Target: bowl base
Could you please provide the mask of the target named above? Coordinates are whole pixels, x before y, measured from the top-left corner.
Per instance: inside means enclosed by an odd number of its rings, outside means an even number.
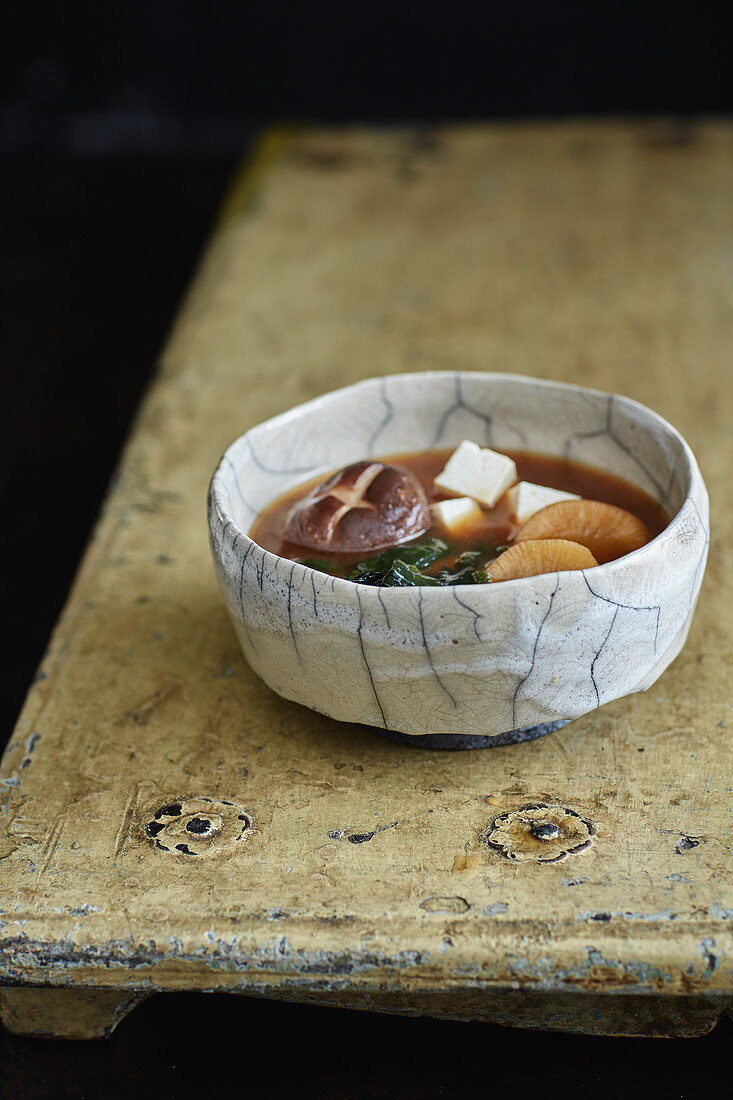
[[[412,735],[376,727],[368,727],[384,738],[396,743],[422,749],[448,751],[473,750],[520,743],[538,738],[553,732],[567,725],[570,719],[542,723],[538,725],[507,731],[493,736],[461,734],[438,734]]]

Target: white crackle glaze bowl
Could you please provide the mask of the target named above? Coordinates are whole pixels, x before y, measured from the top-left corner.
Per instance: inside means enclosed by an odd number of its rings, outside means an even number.
[[[337,719],[414,735],[445,734],[494,735],[578,717],[609,701],[650,687],[683,647],[703,575],[708,543],[708,500],[693,453],[675,429],[650,410],[628,399],[570,385],[504,374],[431,372],[371,379],[315,399],[249,430],[228,448],[214,474],[209,495],[210,535],[221,589],[248,662],[276,693]],[[277,496],[302,481],[366,457],[457,445],[464,437],[497,449],[521,449],[566,456],[624,477],[650,493],[673,518],[665,530],[644,547],[616,561],[583,571],[568,571],[480,586],[379,589],[328,576],[261,549],[247,534],[257,514]]]

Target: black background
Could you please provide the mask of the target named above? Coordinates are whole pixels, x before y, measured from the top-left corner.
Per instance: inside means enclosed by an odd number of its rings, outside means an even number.
[[[731,108],[730,48],[715,5],[583,0],[516,0],[512,3],[323,3],[162,0],[75,3],[27,3],[12,15],[15,25],[1,46],[5,141],[18,148],[54,148],[95,155],[110,152],[238,154],[243,126],[277,119],[378,120],[562,115],[567,113],[718,112]]]
[[[52,4],[46,0],[4,12],[0,33],[0,485],[6,565],[1,604],[10,653],[3,658],[0,745],[8,735],[59,610],[132,416],[233,166],[261,125],[274,121],[420,121],[606,114],[725,115],[733,108],[730,51],[716,5],[531,2],[440,5],[163,0]],[[389,1097],[474,1096],[495,1090],[522,1097],[542,1088],[546,1096],[712,1097],[724,1094],[713,1075],[732,1036],[729,1024],[696,1042],[605,1040],[278,1005],[234,997],[170,995],[143,1004],[103,1045],[20,1039],[0,1033],[0,1096],[169,1097],[251,1090],[259,1067],[270,1095]],[[279,1045],[266,1056],[268,1038]],[[40,502],[33,487],[46,486]]]

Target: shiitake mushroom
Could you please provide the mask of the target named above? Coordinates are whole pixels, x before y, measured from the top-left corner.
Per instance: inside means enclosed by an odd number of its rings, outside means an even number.
[[[418,537],[429,529],[431,521],[427,497],[418,478],[407,469],[377,461],[361,461],[341,469],[321,483],[305,497],[294,504],[285,520],[284,537],[289,541],[321,551],[350,553],[377,550]]]

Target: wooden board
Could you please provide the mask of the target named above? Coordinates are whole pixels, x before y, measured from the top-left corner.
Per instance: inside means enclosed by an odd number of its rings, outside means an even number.
[[[155,991],[202,989],[609,1034],[694,1034],[707,1030],[731,1002],[730,723],[731,521],[725,498],[732,463],[730,348],[733,344],[733,125],[649,121],[270,133],[232,190],[144,403],[69,600],[3,759],[0,783],[0,981],[5,1025],[25,1033],[101,1035],[142,996]],[[692,443],[711,491],[713,540],[706,582],[686,650],[648,694],[616,702],[540,741],[471,753],[439,753],[395,745],[360,727],[340,725],[275,697],[248,671],[216,587],[204,523],[207,480],[221,452],[244,429],[309,397],[366,376],[431,368],[490,369],[575,381],[637,397],[670,419]],[[495,816],[537,800],[572,809],[595,827],[591,846],[558,862],[511,862],[480,838]],[[222,839],[198,856],[157,848],[144,830],[162,808],[187,801],[188,809],[220,813]]]

